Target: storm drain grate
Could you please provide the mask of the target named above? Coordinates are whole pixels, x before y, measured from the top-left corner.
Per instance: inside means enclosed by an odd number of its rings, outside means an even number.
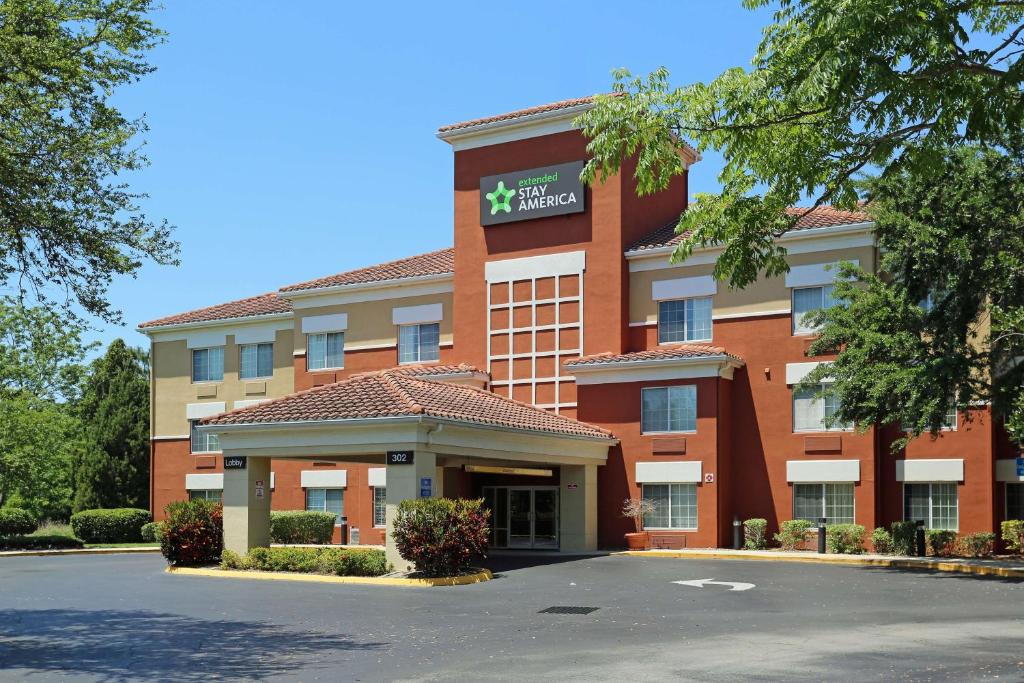
[[[596,607],[574,606],[553,606],[539,611],[540,614],[577,614],[584,615],[589,614],[599,609]]]

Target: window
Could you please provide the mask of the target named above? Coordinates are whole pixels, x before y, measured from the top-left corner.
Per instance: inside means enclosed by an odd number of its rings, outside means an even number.
[[[248,344],[240,346],[240,371],[239,375],[241,379],[250,379],[271,377],[273,373],[273,343],[260,343],[258,344]]]
[[[926,529],[935,529],[958,530],[958,492],[956,483],[936,483],[908,484],[904,485],[904,519],[908,521],[924,520]]]
[[[333,333],[309,334],[307,342],[307,370],[317,370],[343,367],[344,333],[340,332]]]
[[[642,389],[642,413],[641,420],[642,432],[647,433],[696,431],[696,386],[686,385]]]
[[[644,484],[642,488],[642,497],[654,503],[655,511],[644,518],[644,529],[684,529],[695,530],[697,526],[697,511],[696,484],[690,483],[680,483],[678,484]]]
[[[792,311],[793,335],[812,334],[816,331],[814,327],[804,322],[804,318],[812,311],[831,307],[841,302],[833,296],[833,284],[813,287],[794,288],[792,294]]]
[[[806,520],[817,523],[820,517],[825,517],[828,524],[854,524],[854,483],[793,483],[793,518]]]
[[[192,382],[200,382],[223,381],[223,368],[224,350],[222,346],[202,349],[192,349]]]
[[[190,420],[191,448],[191,453],[201,453],[220,452],[219,437],[215,434],[200,432],[197,428],[200,420]]]
[[[793,428],[794,432],[809,431],[838,431],[849,430],[852,426],[848,423],[836,423],[829,427],[825,423],[825,419],[831,417],[836,414],[839,408],[838,398],[834,396],[827,396],[823,398],[817,398],[816,394],[827,386],[823,384],[814,388],[801,390],[793,389]]]
[[[189,490],[189,500],[205,500],[215,502],[222,502],[222,490],[218,489],[210,489],[206,490]]]
[[[439,360],[439,323],[429,323],[427,324],[407,325],[399,327],[399,363],[409,363]]]
[[[336,518],[335,524],[340,525],[342,516],[344,515],[344,489],[330,488],[308,488],[306,491],[306,510],[331,512],[335,514]]]
[[[958,416],[955,399],[950,399],[950,403],[947,407],[946,412],[943,418],[941,429],[945,431],[956,431],[958,426]],[[901,430],[905,432],[913,431],[912,426],[901,423]]]
[[[710,297],[663,301],[659,302],[658,326],[660,343],[706,340],[712,340],[712,301]]]
[[[1024,483],[1006,483],[1006,520],[1024,520]]]
[[[386,487],[374,487],[373,492],[373,523],[375,527],[386,527]]]

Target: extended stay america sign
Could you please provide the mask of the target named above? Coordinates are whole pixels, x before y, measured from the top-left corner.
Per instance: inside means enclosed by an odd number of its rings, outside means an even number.
[[[487,226],[565,214],[584,212],[584,188],[579,178],[584,165],[582,161],[561,164],[484,177],[480,181],[480,221],[482,226]]]

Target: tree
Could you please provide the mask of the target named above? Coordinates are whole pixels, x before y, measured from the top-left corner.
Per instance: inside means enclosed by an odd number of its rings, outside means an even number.
[[[111,343],[104,355],[92,363],[77,410],[93,448],[85,450],[75,469],[74,510],[122,507],[148,507],[149,461],[149,367],[147,354],[140,349],[128,347],[123,340],[118,339]]]
[[[154,225],[137,206],[144,195],[132,192],[122,178],[149,163],[134,145],[135,136],[146,130],[144,119],[127,119],[109,100],[118,87],[137,80],[154,69],[145,61],[145,53],[162,40],[163,34],[146,18],[152,7],[150,0],[6,0],[0,4],[0,263],[0,283],[45,303],[61,291],[68,312],[76,302],[87,312],[112,321],[120,318],[106,300],[107,287],[115,275],[135,274],[146,257],[162,264],[176,263],[177,248],[166,220]]]
[[[835,419],[863,426],[899,422],[915,434],[940,431],[948,406],[963,411],[979,402],[992,402],[1016,442],[1024,442],[1024,405],[1020,387],[1024,384],[1024,158],[972,147],[952,149],[940,163],[926,169],[898,171],[868,182],[869,209],[876,223],[884,278],[847,265],[834,289],[844,304],[810,314],[810,323],[820,326],[820,334],[810,347],[812,355],[840,351],[834,363],[816,369],[805,378],[804,387],[829,379],[825,393],[839,396],[842,403]]]
[[[812,208],[826,203],[849,209],[857,206],[864,177],[869,173],[886,182],[915,177],[936,179],[951,149],[970,144],[999,150],[1013,159],[1019,158],[1024,102],[1021,89],[1024,67],[1018,59],[1024,50],[1024,3],[991,0],[851,0],[841,3],[820,0],[743,0],[749,9],[777,5],[773,23],[766,28],[750,69],[732,68],[711,82],[671,88],[664,68],[642,79],[617,70],[613,96],[597,97],[597,105],[579,118],[592,158],[583,172],[588,183],[620,170],[623,159],[635,155],[638,193],[647,194],[664,189],[684,168],[679,148],[687,138],[700,150],[717,149],[725,159],[718,193],[697,195],[676,227],[684,236],[672,258],[683,261],[696,247],[722,246],[713,274],[733,287],[745,287],[762,276],[786,273],[785,250],[776,240],[803,215],[786,209],[807,198]],[[1006,387],[999,406],[1015,434],[1024,428],[1008,410],[1014,404],[1024,405],[1020,387]],[[962,330],[963,311],[937,307],[929,325]],[[944,262],[926,259],[931,271],[918,273],[918,281],[943,282]],[[912,232],[932,228],[933,216],[920,214],[901,225]],[[1012,328],[1015,305],[1008,301],[1001,319],[1005,334],[1016,334],[1022,327]],[[1010,243],[1015,225],[993,226],[1001,242]],[[1000,294],[979,283],[982,302]],[[910,418],[915,425],[931,421],[922,409]],[[945,362],[955,366],[952,348],[946,348]],[[939,224],[953,225],[949,216],[936,218]],[[978,253],[990,253],[986,245],[975,244]]]
[[[43,308],[25,308],[11,297],[0,297],[0,505],[11,500],[43,517],[66,517],[70,512],[72,482],[70,474],[72,460],[87,446],[78,420],[68,408],[68,403],[76,400],[83,371],[82,361],[90,347],[82,343],[80,327]]]

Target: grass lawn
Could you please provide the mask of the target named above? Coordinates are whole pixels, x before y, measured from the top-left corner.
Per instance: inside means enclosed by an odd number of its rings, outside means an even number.
[[[34,532],[29,536],[63,536],[71,538],[75,538],[74,532],[69,524],[47,522],[42,525]],[[132,543],[108,543],[84,544],[84,548],[159,548],[159,543],[149,542],[134,542]]]

